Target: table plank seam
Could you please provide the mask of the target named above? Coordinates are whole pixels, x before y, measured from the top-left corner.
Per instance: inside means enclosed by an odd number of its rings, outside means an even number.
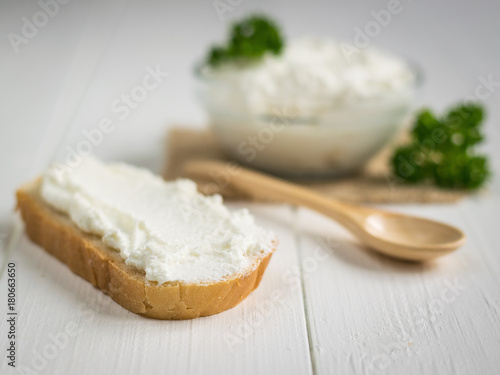
[[[311,322],[310,321],[311,317],[308,310],[307,303],[306,289],[305,285],[303,265],[303,253],[301,245],[300,236],[300,231],[297,226],[298,220],[298,206],[291,206],[293,218],[293,227],[292,227],[297,257],[299,263],[300,281],[301,293],[305,319],[307,336],[309,349],[309,354],[312,374],[314,375],[318,374],[313,341],[312,332]]]

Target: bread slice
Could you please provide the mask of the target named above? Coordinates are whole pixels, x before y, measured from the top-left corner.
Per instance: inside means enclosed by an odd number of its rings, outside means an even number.
[[[189,319],[216,314],[236,306],[258,286],[273,252],[255,260],[253,267],[244,274],[239,274],[220,282],[203,284],[191,283],[165,283],[161,285],[147,280],[144,272],[133,267],[126,265],[119,252],[104,244],[99,237],[82,231],[74,224],[66,214],[56,211],[43,201],[40,194],[41,179],[39,179],[20,188],[17,192],[17,206],[23,218],[29,238],[69,267],[72,271],[97,287],[126,309],[142,316],[159,319]]]

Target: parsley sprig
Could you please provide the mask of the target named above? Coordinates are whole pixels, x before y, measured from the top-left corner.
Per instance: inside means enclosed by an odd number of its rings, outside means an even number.
[[[220,65],[221,63],[235,61],[254,61],[260,58],[266,53],[280,54],[283,48],[284,42],[279,28],[274,21],[264,16],[257,15],[253,15],[233,24],[230,31],[230,36],[227,45],[223,46],[215,46],[210,49],[207,59],[208,64],[213,67]]]
[[[422,110],[418,115],[411,133],[412,139],[409,143],[396,149],[392,159],[393,173],[407,183],[431,182],[440,187],[447,188],[474,190],[482,186],[491,174],[486,156],[477,154],[473,148],[483,141],[484,137],[480,130],[484,115],[484,109],[478,104],[469,103],[456,106],[441,118],[436,117],[429,109]]]

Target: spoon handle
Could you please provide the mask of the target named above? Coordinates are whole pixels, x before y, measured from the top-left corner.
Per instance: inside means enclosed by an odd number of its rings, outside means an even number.
[[[294,204],[304,206],[330,217],[354,232],[359,232],[359,223],[371,210],[364,207],[341,202],[303,187],[238,166],[216,161],[194,160],[187,162],[184,166],[184,171],[189,175],[203,178],[212,181],[217,180],[221,182],[217,187],[221,190],[226,187],[231,186],[253,198]]]
[[[217,192],[229,187],[245,193],[250,197],[289,203],[304,206],[323,214],[335,220],[348,229],[364,243],[376,251],[395,258],[414,261],[423,261],[433,259],[455,250],[465,242],[465,235],[458,229],[445,224],[430,220],[380,210],[359,205],[344,203],[308,189],[240,167],[231,163],[226,163],[214,161],[189,161],[184,166],[184,170],[188,175],[197,177],[212,183],[208,187],[216,187]],[[214,193],[215,191],[201,191],[205,193]]]

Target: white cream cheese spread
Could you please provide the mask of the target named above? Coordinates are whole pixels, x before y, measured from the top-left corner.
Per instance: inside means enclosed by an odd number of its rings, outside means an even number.
[[[298,115],[309,115],[322,112],[327,108],[343,107],[357,104],[361,101],[375,101],[406,91],[414,85],[416,77],[405,61],[388,53],[372,48],[361,49],[351,53],[345,53],[346,44],[325,38],[315,37],[303,37],[287,44],[282,54],[278,56],[267,54],[259,63],[249,64],[228,63],[215,68],[206,67],[202,74],[215,82],[213,96],[223,89],[219,83],[224,82],[231,85],[233,89],[230,105],[235,105],[253,113],[269,112],[277,103],[281,102]]]
[[[392,139],[412,111],[420,78],[417,69],[401,58],[371,47],[354,51],[346,51],[347,44],[321,37],[305,37],[288,43],[280,55],[269,54],[255,62],[227,62],[214,67],[208,66],[200,67],[199,74],[200,80],[199,95],[208,111],[210,122],[221,145],[235,160],[272,173],[289,177],[309,178],[339,176],[360,170],[370,158]]]
[[[161,283],[168,282],[203,283],[216,282],[235,275],[252,271],[257,259],[271,253],[274,243],[274,234],[257,226],[252,215],[245,209],[230,211],[223,203],[220,195],[206,196],[198,193],[194,182],[186,179],[168,182],[146,170],[120,163],[105,164],[94,158],[85,158],[77,168],[62,170],[52,166],[43,177],[41,188],[42,199],[52,207],[67,214],[75,225],[83,231],[100,236],[105,244],[117,250],[126,263],[144,271],[147,280]]]

